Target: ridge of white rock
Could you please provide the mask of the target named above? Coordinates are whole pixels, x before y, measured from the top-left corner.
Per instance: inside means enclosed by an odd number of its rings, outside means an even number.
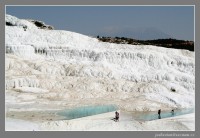
[[[77,104],[75,100],[81,100],[84,104],[97,103],[112,103],[116,104],[122,109],[131,111],[136,110],[144,111],[145,110],[156,110],[162,107],[163,109],[180,108],[189,108],[194,107],[195,101],[195,53],[187,50],[182,50],[143,45],[139,45],[117,44],[101,42],[96,39],[80,34],[72,32],[59,30],[46,30],[37,28],[34,24],[26,20],[16,18],[10,15],[6,15],[6,21],[14,25],[5,27],[6,64],[5,68],[6,72],[6,99],[8,108],[19,108],[17,107],[30,102],[42,104],[51,103],[52,100],[58,100],[57,104],[63,106],[70,103]],[[37,92],[30,93],[32,98],[25,98],[27,86],[31,88],[33,92],[35,87]],[[12,97],[16,100],[14,104],[8,99]],[[39,93],[39,89],[49,91]],[[26,87],[21,89],[19,94],[18,87]],[[28,29],[23,29],[24,25]],[[15,104],[15,106],[10,106]]]

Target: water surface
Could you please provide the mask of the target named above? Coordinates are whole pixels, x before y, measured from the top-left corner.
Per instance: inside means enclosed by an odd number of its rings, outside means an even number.
[[[71,109],[67,109],[63,110],[57,112],[58,115],[65,116],[65,119],[69,120],[72,119],[84,117],[93,115],[97,115],[98,114],[110,112],[118,110],[118,108],[116,106],[112,105],[98,105],[96,106],[87,106],[79,107]]]
[[[161,111],[161,115],[159,116],[157,112],[142,112],[138,113],[138,112],[133,113],[133,118],[137,120],[140,120],[147,121],[159,119],[171,117],[182,115],[192,113],[194,112],[194,108],[190,108],[188,109],[180,109],[174,110],[174,113],[170,111]]]

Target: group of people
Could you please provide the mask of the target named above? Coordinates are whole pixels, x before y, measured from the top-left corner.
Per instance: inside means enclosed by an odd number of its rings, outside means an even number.
[[[158,119],[161,119],[161,109],[159,109],[158,112]],[[172,108],[171,113],[173,117],[174,115],[174,110]]]
[[[116,110],[115,115],[114,121],[117,121],[115,122],[119,121],[119,111],[118,113]],[[158,119],[161,119],[161,109],[159,109],[158,112]],[[171,110],[171,113],[173,117],[174,115],[174,110]]]

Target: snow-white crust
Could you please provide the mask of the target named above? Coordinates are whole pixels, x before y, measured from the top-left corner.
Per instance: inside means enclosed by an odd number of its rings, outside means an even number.
[[[83,100],[100,98],[106,101],[117,104],[121,109],[128,110],[137,110],[141,111],[148,110],[156,110],[159,108],[169,109],[174,108],[185,108],[194,107],[195,87],[195,53],[187,50],[181,50],[145,45],[114,44],[97,41],[98,39],[73,32],[58,30],[45,30],[39,28],[29,21],[16,18],[10,15],[6,15],[6,22],[10,22],[13,26],[5,26],[6,66],[5,65],[6,75],[6,82],[5,84],[7,92],[6,101],[7,104],[19,104],[25,102],[37,101],[38,98],[43,99],[39,101],[41,103],[57,99],[61,101],[70,101],[73,103],[73,99],[79,99]],[[27,92],[27,87],[31,87],[28,92],[33,98],[28,98],[24,96]],[[10,98],[16,99],[11,102]],[[16,93],[19,89],[20,93]],[[23,29],[25,25],[27,28]],[[21,98],[15,98],[21,96]]]

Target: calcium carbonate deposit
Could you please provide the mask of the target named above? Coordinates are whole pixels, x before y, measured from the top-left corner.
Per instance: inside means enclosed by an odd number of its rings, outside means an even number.
[[[6,126],[7,130],[18,129],[23,130],[28,128],[24,124],[29,124],[30,130],[112,130],[149,130],[158,129],[187,130],[193,129],[194,126],[188,127],[178,124],[170,124],[165,122],[161,128],[153,126],[156,122],[142,124],[131,118],[127,117],[131,112],[140,111],[156,111],[159,109],[166,110],[186,108],[194,108],[195,100],[195,53],[187,50],[174,49],[145,45],[139,45],[117,44],[102,42],[95,38],[72,32],[38,27],[34,22],[29,20],[19,19],[10,15],[6,15],[5,38],[5,45],[6,49],[5,60],[5,83],[6,95],[5,97],[7,120]],[[122,118],[118,123],[106,118],[100,121],[98,119],[90,125],[90,121],[81,120],[69,123],[64,120],[60,120],[54,121],[55,116],[52,121],[51,114],[38,117],[36,116],[45,113],[45,111],[52,111],[66,109],[70,109],[74,107],[93,105],[108,105],[111,104],[115,105],[121,110],[125,123]],[[21,127],[16,127],[16,122],[21,122]]]

